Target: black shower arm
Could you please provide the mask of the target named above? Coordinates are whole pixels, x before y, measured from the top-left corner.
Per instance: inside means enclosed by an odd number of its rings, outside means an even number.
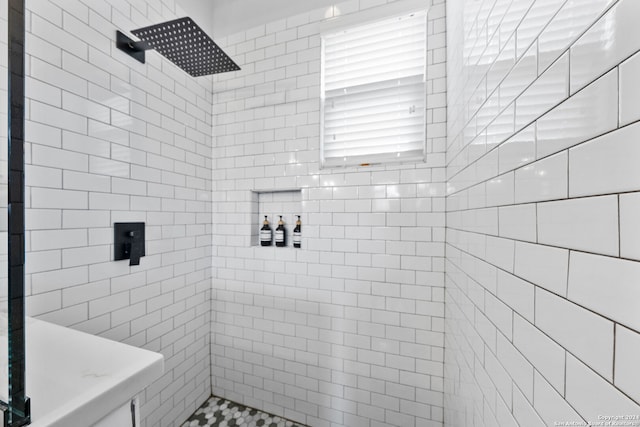
[[[145,41],[135,41],[127,36],[123,33],[117,29],[117,43],[118,45],[122,44],[126,44],[130,49],[134,49],[140,51],[144,51],[149,50],[154,48]]]
[[[145,51],[149,50],[154,48],[144,41],[135,41],[120,31],[118,29],[116,32],[116,45],[119,49],[124,51],[142,63],[145,63]]]

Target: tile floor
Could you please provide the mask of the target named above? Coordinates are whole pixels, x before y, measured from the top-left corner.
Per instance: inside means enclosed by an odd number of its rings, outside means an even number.
[[[216,396],[212,396],[199,408],[195,412],[181,427],[200,427],[202,426],[223,427],[308,427],[301,424],[297,424],[292,421],[245,406]]]

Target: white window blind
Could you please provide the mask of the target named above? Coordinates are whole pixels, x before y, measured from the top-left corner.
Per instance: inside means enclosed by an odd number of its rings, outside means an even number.
[[[323,35],[322,84],[322,163],[328,166],[360,164],[425,159],[425,119],[426,97],[425,77],[426,61],[426,13],[414,13],[409,15],[366,24]]]

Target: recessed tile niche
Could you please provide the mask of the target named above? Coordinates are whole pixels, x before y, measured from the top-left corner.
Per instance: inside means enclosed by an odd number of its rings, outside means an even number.
[[[266,214],[271,227],[274,233],[281,215],[285,225],[286,235],[286,247],[293,247],[292,239],[292,235],[298,215],[302,215],[302,194],[300,189],[284,189],[280,190],[252,190],[252,213],[251,246],[259,246],[259,230],[262,226]],[[276,246],[274,241],[272,247]]]

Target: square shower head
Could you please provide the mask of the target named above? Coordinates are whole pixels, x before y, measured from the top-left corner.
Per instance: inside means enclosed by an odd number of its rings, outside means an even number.
[[[151,48],[156,50],[186,72],[195,77],[231,71],[240,70],[239,66],[235,64],[215,42],[189,17],[186,17],[130,31]]]

